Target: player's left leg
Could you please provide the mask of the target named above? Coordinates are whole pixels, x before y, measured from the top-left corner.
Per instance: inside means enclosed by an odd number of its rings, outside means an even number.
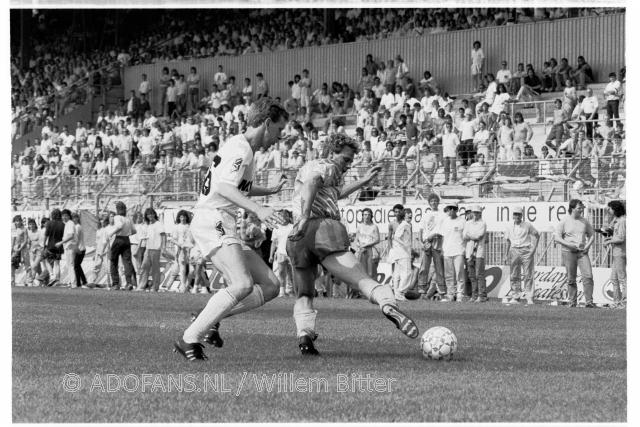
[[[413,321],[398,309],[392,289],[388,286],[379,283],[367,275],[362,266],[351,252],[345,251],[343,252],[335,252],[328,255],[322,260],[322,265],[332,274],[340,280],[352,286],[357,286],[362,294],[368,298],[372,303],[377,303],[380,307],[384,315],[388,318],[406,335],[411,338],[416,338],[419,332],[417,327]]]
[[[254,283],[252,292],[233,307],[225,317],[229,317],[261,306],[278,296],[280,286],[280,282],[272,270],[254,250],[243,250],[244,258],[249,269],[249,272],[253,279]]]

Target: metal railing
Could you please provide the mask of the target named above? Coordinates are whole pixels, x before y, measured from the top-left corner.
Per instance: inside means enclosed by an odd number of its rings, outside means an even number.
[[[409,196],[424,197],[433,190],[460,192],[464,187],[463,197],[497,198],[516,197],[534,200],[566,200],[573,191],[598,197],[617,191],[625,183],[626,171],[626,156],[622,153],[603,156],[532,159],[509,161],[497,161],[478,174],[473,174],[464,168],[459,169],[459,183],[455,185],[443,185],[445,168],[432,161],[425,163],[420,156],[413,160],[387,158],[379,161],[382,171],[369,187],[378,196],[403,194]],[[40,177],[16,181],[12,187],[12,198],[18,201],[29,200],[33,203],[47,199],[93,200],[99,193],[109,197],[121,194],[136,194],[143,198],[154,192],[154,200],[195,200],[200,192],[202,180],[207,170],[195,169],[134,174]],[[288,203],[293,195],[294,181],[299,168],[281,167],[255,171],[254,186],[269,187],[277,185],[283,175],[288,181],[280,193],[259,199],[266,203]],[[372,165],[355,165],[343,176],[346,184],[363,178]]]

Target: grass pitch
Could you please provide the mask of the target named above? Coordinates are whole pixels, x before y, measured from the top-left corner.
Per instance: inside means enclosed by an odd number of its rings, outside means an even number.
[[[487,304],[447,304],[423,301],[406,302],[401,306],[418,322],[421,334],[431,326],[447,326],[458,336],[459,350],[451,362],[424,361],[419,350],[419,341],[406,338],[366,300],[317,299],[320,358],[302,358],[298,352],[292,316],[293,299],[276,299],[260,309],[223,321],[221,332],[226,344],[221,349],[207,347],[208,362],[190,363],[172,351],[172,343],[190,323],[189,313],[203,307],[208,298],[204,295],[155,294],[93,290],[13,288],[13,422],[212,422],[357,421],[456,422],[617,422],[626,421],[626,310],[576,309],[538,305],[531,307],[506,307],[495,301]],[[353,388],[352,374],[379,379],[378,386]],[[270,392],[261,379],[276,380]],[[297,381],[299,391],[289,391]]]

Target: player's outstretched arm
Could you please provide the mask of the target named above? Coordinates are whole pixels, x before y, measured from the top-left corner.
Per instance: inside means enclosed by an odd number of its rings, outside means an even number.
[[[341,190],[339,197],[339,199],[343,199],[347,197],[351,194],[364,186],[368,185],[377,175],[382,169],[382,165],[375,165],[367,171],[367,174],[360,180],[344,186]]]
[[[277,185],[273,187],[268,187],[252,186],[248,196],[256,197],[274,194],[279,192],[286,183],[288,181],[285,179],[281,179]]]
[[[215,190],[218,194],[242,209],[255,213],[261,221],[265,223],[269,227],[273,228],[278,224],[283,224],[282,219],[273,208],[261,206],[251,200],[240,192],[234,185],[222,182],[217,185]]]

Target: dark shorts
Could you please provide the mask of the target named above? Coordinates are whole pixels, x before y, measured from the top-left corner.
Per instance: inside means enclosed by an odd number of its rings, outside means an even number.
[[[62,253],[61,254],[60,249],[56,248],[45,248],[43,251],[43,258],[49,261],[60,261]]]
[[[344,252],[349,250],[350,244],[349,236],[345,227],[339,220],[312,218],[309,221],[306,233],[300,240],[296,241],[288,240],[286,249],[292,264],[293,268],[305,268],[314,267],[321,263],[328,255],[338,252]]]

